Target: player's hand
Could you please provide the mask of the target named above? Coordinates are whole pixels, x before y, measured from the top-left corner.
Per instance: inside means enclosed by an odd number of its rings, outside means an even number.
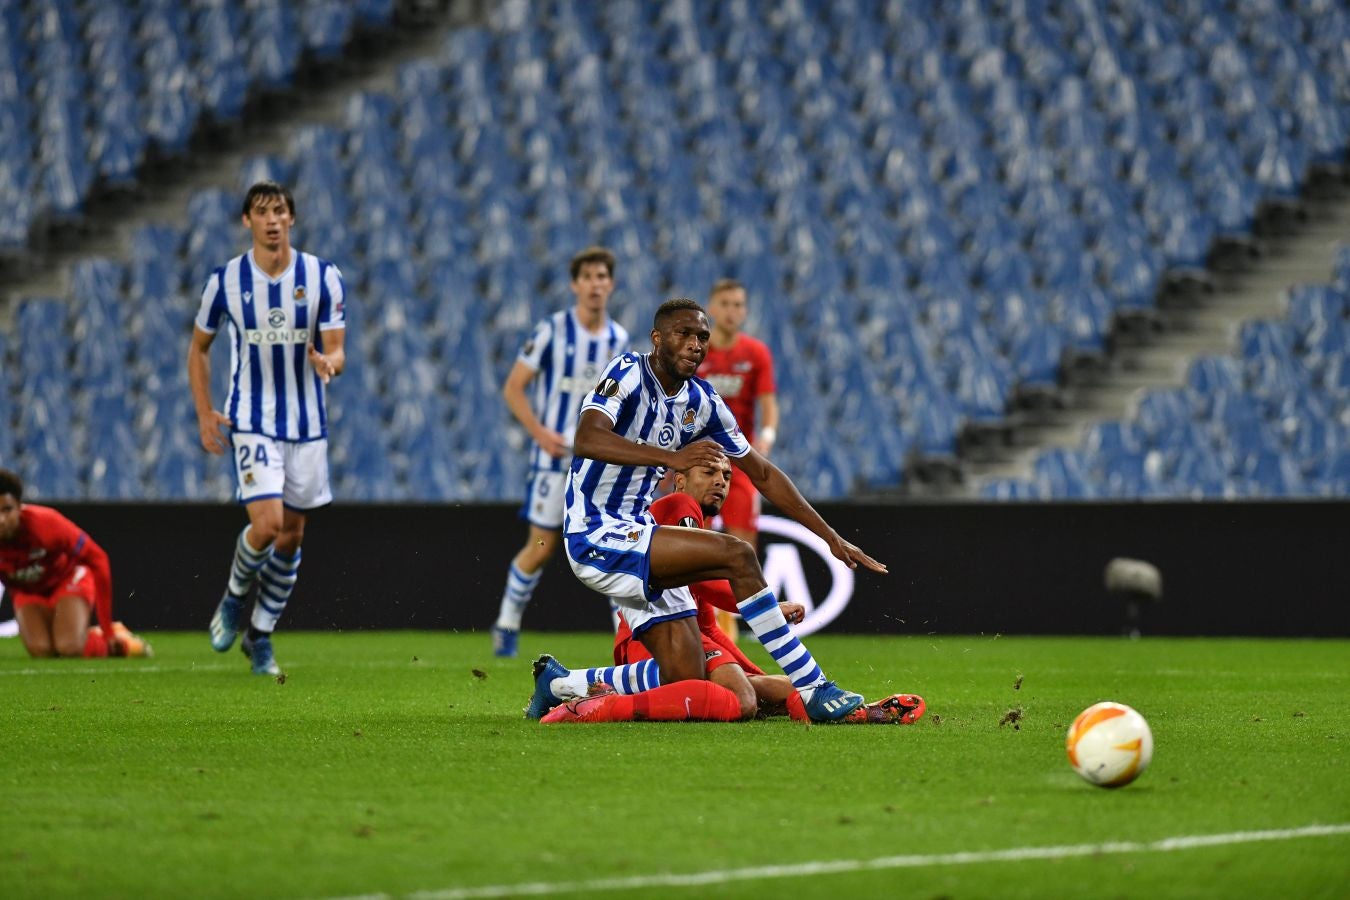
[[[687,445],[674,453],[675,459],[669,467],[677,471],[685,471],[692,468],[699,467],[718,468],[725,456],[721,446],[714,441],[707,439],[703,439]]]
[[[212,410],[205,416],[199,416],[199,431],[201,444],[206,451],[214,455],[224,455],[229,449],[229,443],[221,428],[232,428],[232,422],[228,417],[216,410]]]
[[[780,610],[789,624],[797,624],[804,620],[805,614],[805,606],[799,603],[793,602],[780,601],[779,606]]]
[[[324,384],[328,384],[331,378],[338,374],[335,364],[311,344],[308,347],[308,358],[316,373]]]
[[[873,571],[884,574],[888,572],[887,566],[871,557],[855,545],[835,533],[828,542],[834,556],[844,562],[851,568],[856,568],[860,564]]]
[[[539,446],[550,456],[556,459],[563,458],[571,453],[571,449],[562,434],[547,428],[542,428],[535,438]]]
[[[126,656],[126,648],[122,641],[115,637],[107,635],[106,639],[108,656],[113,657],[122,657]]]

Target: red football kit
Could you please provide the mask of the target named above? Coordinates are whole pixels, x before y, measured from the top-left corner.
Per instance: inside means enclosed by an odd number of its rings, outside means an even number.
[[[20,526],[13,540],[0,543],[0,579],[16,608],[33,604],[52,606],[60,597],[70,595],[80,596],[93,607],[105,635],[113,635],[111,607],[112,595],[110,565],[106,552],[76,525],[56,510],[40,505],[24,504],[20,511]]]
[[[730,348],[718,349],[710,345],[697,375],[710,383],[730,408],[747,440],[753,442],[756,428],[757,400],[761,395],[776,393],[771,352],[763,342],[744,334],[739,334]],[[721,513],[724,524],[747,530],[758,530],[759,497],[748,477],[738,473],[732,478]]]
[[[738,612],[736,603],[728,582],[724,579],[697,583],[689,587],[697,603],[697,621],[703,642],[706,670],[710,673],[721,665],[738,664],[749,675],[764,675],[762,671],[743,654],[735,643],[716,623],[716,609]],[[698,503],[687,493],[672,493],[654,502],[648,510],[658,525],[681,525],[698,528],[704,527],[703,513]],[[652,658],[651,654],[641,642],[634,639],[626,622],[621,615],[614,645],[614,658],[616,666]]]

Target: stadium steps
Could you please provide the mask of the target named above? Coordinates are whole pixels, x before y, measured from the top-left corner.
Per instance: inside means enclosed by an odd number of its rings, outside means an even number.
[[[1028,418],[1013,432],[1011,445],[965,462],[964,490],[975,496],[983,483],[996,478],[1031,478],[1034,459],[1041,451],[1055,446],[1077,447],[1083,428],[1098,421],[1127,418],[1132,397],[1143,389],[1183,385],[1188,363],[1197,356],[1233,354],[1237,329],[1245,320],[1283,317],[1285,289],[1294,284],[1327,281],[1330,277],[1337,243],[1350,240],[1350,193],[1342,191],[1338,195],[1307,200],[1308,220],[1288,235],[1266,238],[1262,254],[1246,271],[1217,273],[1215,292],[1162,310],[1163,330],[1140,345],[1118,347],[1111,360],[1109,371],[1093,380],[1064,388],[1064,409],[1053,409]]]
[[[352,93],[363,90],[394,91],[398,67],[413,59],[434,55],[443,44],[449,29],[482,20],[487,10],[482,0],[426,0],[408,5],[417,15],[398,27],[394,37],[380,44],[373,55],[350,53],[339,64],[308,76],[285,100],[287,108],[298,111],[283,120],[270,122],[249,121],[184,159],[165,163],[159,170],[145,174],[136,189],[120,196],[115,202],[95,205],[75,232],[57,245],[31,252],[35,258],[20,277],[0,284],[0,331],[12,330],[15,311],[22,297],[69,297],[69,268],[90,255],[129,260],[132,234],[144,225],[165,222],[182,224],[189,198],[207,187],[241,192],[236,180],[246,158],[262,154],[284,154],[293,132],[306,125],[337,124],[342,121],[345,102]]]

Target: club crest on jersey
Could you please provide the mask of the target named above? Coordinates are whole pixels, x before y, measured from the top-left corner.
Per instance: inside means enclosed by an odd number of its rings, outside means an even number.
[[[298,301],[306,299],[306,289],[304,285],[297,285],[294,289],[293,294],[293,298]]]
[[[243,481],[246,486],[251,487],[255,485],[255,477],[253,472],[246,472],[243,477]]]
[[[277,308],[273,308],[268,310],[267,321],[270,328],[275,329],[280,328],[286,324],[286,316],[284,310]]]
[[[688,433],[694,430],[696,419],[696,415],[693,409],[687,409],[684,414],[681,427],[684,432]]]

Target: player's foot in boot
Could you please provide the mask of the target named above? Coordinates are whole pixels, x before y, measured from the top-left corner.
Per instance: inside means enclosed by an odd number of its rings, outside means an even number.
[[[519,630],[493,626],[491,630],[493,653],[495,657],[510,658],[516,658],[518,651]]]
[[[524,712],[526,717],[532,719],[540,719],[553,708],[563,703],[563,698],[556,696],[551,689],[551,683],[556,678],[566,677],[570,672],[550,655],[545,654],[540,656],[533,664],[532,671],[536,687]]]
[[[276,676],[281,674],[281,670],[275,659],[272,643],[269,635],[264,635],[252,640],[246,636],[241,642],[241,651],[250,658],[252,672],[256,675],[267,675]]]
[[[611,685],[598,682],[590,686],[587,696],[569,700],[554,708],[540,719],[541,724],[552,724],[562,722],[586,721],[607,699],[618,695]]]
[[[867,704],[853,711],[844,721],[857,724],[911,724],[921,717],[926,710],[925,700],[917,695],[905,694],[895,694],[876,702]]]
[[[804,705],[809,718],[817,722],[834,722],[842,720],[863,704],[864,698],[859,694],[841,689],[833,681],[826,681],[816,686],[809,699]]]
[[[132,633],[121,621],[115,621],[112,627],[115,640],[119,642],[122,648],[122,654],[127,657],[153,657],[153,649],[148,642]]]
[[[242,600],[226,592],[219,603],[209,625],[212,648],[218,652],[225,652],[232,646],[238,634],[244,604]]]

